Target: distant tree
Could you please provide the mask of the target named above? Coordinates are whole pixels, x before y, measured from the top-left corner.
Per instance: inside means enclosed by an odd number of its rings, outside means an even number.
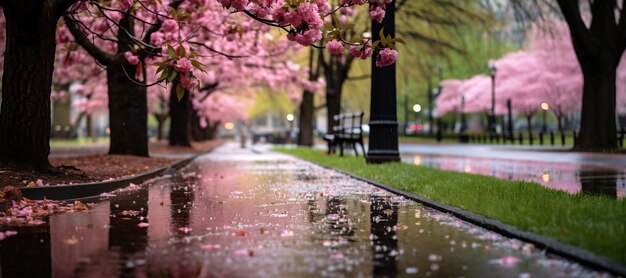
[[[558,7],[569,28],[574,49],[583,74],[583,88],[580,132],[576,141],[575,149],[583,151],[612,151],[617,149],[616,127],[616,92],[617,70],[626,46],[626,11],[620,1],[614,0],[591,0],[587,1],[575,0],[536,0],[530,1],[510,0],[518,10],[528,12],[532,14],[542,10],[542,7]]]

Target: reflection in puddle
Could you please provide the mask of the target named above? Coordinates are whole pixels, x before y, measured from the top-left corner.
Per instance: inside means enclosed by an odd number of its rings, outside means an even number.
[[[511,180],[524,180],[536,182],[546,187],[565,191],[573,194],[581,192],[607,196],[614,198],[624,198],[626,194],[626,171],[622,169],[612,169],[608,167],[593,166],[563,163],[553,163],[533,161],[472,157],[429,154],[407,154],[401,156],[404,162],[451,171],[480,174]]]
[[[511,277],[531,275],[538,277],[594,277],[600,274],[572,262],[543,254],[532,245],[506,238],[343,175],[307,163],[295,161],[269,162],[217,162],[199,160],[179,174],[154,180],[134,191],[128,191],[101,202],[88,212],[58,214],[50,217],[49,224],[33,228],[16,228],[20,234],[0,242],[0,263],[3,276],[47,276],[60,277],[93,275],[97,276],[252,277],[386,276],[390,277],[407,275],[457,277]]]

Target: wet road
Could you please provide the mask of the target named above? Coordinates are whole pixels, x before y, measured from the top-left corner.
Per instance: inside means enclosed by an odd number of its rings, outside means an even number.
[[[599,274],[572,262],[543,254],[532,245],[506,238],[330,170],[278,154],[237,149],[234,144],[228,144],[209,155],[201,157],[180,172],[145,183],[138,190],[126,191],[100,201],[88,212],[56,214],[50,217],[45,225],[33,227],[10,227],[19,233],[0,242],[0,266],[3,277],[134,277],[157,276],[192,277],[367,277],[375,276],[496,277],[595,277]]]
[[[574,193],[579,193],[602,195],[614,198],[623,198],[626,194],[626,155],[618,154],[577,153],[535,147],[531,149],[517,146],[463,145],[428,145],[402,144],[400,148],[402,158],[404,162],[447,170],[495,176],[504,179],[525,180],[537,182],[547,187]]]

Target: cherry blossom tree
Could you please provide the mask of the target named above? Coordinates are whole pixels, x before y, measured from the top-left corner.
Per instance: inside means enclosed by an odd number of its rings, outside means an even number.
[[[183,96],[185,90],[198,84],[193,70],[185,71],[188,67],[185,58],[199,70],[202,65],[194,65],[193,53],[177,53],[176,44],[168,43],[167,55],[157,41],[173,39],[166,34],[174,34],[181,45],[189,40],[178,31],[180,21],[185,21],[194,11],[202,11],[203,6],[213,1],[189,1],[189,7],[186,11],[178,8],[185,0],[173,1],[165,5],[158,1],[127,0],[110,2],[66,0],[54,0],[38,1],[0,1],[6,20],[6,31],[7,37],[3,81],[2,109],[0,113],[0,130],[13,132],[13,136],[1,136],[0,141],[0,162],[30,169],[54,172],[47,159],[49,151],[50,115],[49,110],[53,68],[56,43],[69,43],[68,32],[61,30],[58,37],[56,33],[58,20],[62,17],[69,31],[77,42],[100,64],[106,67],[109,96],[109,111],[119,111],[111,115],[111,153],[147,155],[146,119],[147,115],[145,66],[149,59],[160,56],[165,63],[160,69],[161,76],[158,81],[177,82],[177,95]],[[352,42],[353,38],[343,36],[347,26],[337,25],[328,34],[322,34],[323,18],[332,16],[335,11],[320,13],[320,8],[328,5],[327,1],[287,1],[277,0],[257,1],[218,1],[229,11],[245,14],[262,23],[285,30],[289,39],[308,46],[318,42],[326,35],[327,40],[335,39],[346,45],[363,45],[363,42]],[[381,49],[388,48],[394,38],[386,38],[371,46]],[[371,2],[376,18],[382,18],[382,3]],[[363,0],[350,0],[342,3],[347,6],[371,4]],[[380,65],[389,64],[391,56],[387,55]],[[205,22],[211,22],[212,18],[207,18]],[[158,32],[162,28],[167,32]]]
[[[0,109],[0,140],[0,164],[30,170],[36,170],[47,173],[58,173],[56,169],[52,168],[48,160],[50,132],[50,97],[55,50],[55,35],[57,22],[67,8],[72,5],[75,1],[59,0],[36,1],[32,0],[18,1],[7,1],[0,1],[5,22],[4,58],[2,84],[2,103]]]
[[[537,4],[552,7],[555,1],[567,25],[573,46],[583,77],[583,85],[580,132],[576,141],[575,149],[590,151],[609,151],[617,149],[616,126],[616,94],[617,70],[626,47],[626,10],[621,2],[616,0],[594,1],[566,0],[542,0],[532,1],[510,0],[519,10],[537,12]]]

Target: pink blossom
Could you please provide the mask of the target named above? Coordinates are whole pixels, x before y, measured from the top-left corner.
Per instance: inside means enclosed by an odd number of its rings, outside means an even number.
[[[8,230],[3,233],[7,236],[13,236],[18,234],[18,232],[16,231],[10,230]]]
[[[43,181],[41,179],[37,179],[36,184],[37,186],[42,187],[44,186]]]
[[[397,58],[398,54],[399,53],[395,50],[390,48],[385,48],[378,53],[378,59],[376,62],[376,66],[379,67],[385,67],[394,64]]]
[[[149,223],[144,222],[140,222],[137,226],[141,228],[145,228],[149,226]]]
[[[371,43],[367,43],[367,45],[361,46],[351,46],[349,49],[350,54],[357,58],[365,60],[372,56],[373,50],[370,46],[371,46]]]
[[[285,230],[281,232],[280,236],[283,237],[289,237],[294,236],[294,232],[289,230]]]
[[[192,231],[192,229],[188,227],[184,226],[186,227],[182,227],[178,229],[180,231],[186,234],[187,234]]]
[[[249,0],[218,0],[218,2],[222,4],[225,8],[231,7],[239,11],[240,11],[244,10],[246,6],[249,2]]]
[[[197,85],[197,81],[191,78],[189,78],[187,74],[181,74],[179,78],[180,85],[184,88],[189,91],[193,90],[193,88]]]
[[[125,11],[127,11],[131,6],[133,2],[133,0],[121,0],[120,3],[120,10]]]
[[[191,61],[184,57],[182,58],[178,59],[175,65],[175,70],[180,73],[187,73],[191,70],[193,66],[191,62]]]
[[[150,44],[154,46],[161,46],[164,42],[164,34],[161,32],[155,32],[151,34],[150,39]]]
[[[327,51],[332,55],[341,55],[343,51],[343,44],[340,42],[334,39],[334,40],[329,41],[326,46]]]
[[[380,6],[376,6],[376,7],[371,9],[370,12],[370,18],[373,20],[375,20],[381,24],[385,16],[385,10]]]
[[[103,193],[102,194],[101,192],[100,197],[104,198],[113,197],[117,196],[117,195],[105,192]]]
[[[217,244],[203,244],[205,245],[201,245],[201,248],[207,250],[216,249],[220,249],[221,247],[221,245]]]
[[[497,264],[498,264],[504,267],[513,267],[517,265],[520,261],[518,258],[511,256],[506,256],[498,259],[490,260],[490,263]]]
[[[124,57],[129,64],[133,65],[137,65],[139,62],[139,58],[130,51],[126,51],[124,54]]]
[[[164,20],[161,26],[161,30],[165,33],[174,33],[178,31],[179,29],[179,27],[178,22],[172,19],[167,19],[165,20]]]
[[[255,253],[251,250],[247,249],[239,249],[234,251],[234,253],[237,255],[244,255],[253,256],[254,254]]]

